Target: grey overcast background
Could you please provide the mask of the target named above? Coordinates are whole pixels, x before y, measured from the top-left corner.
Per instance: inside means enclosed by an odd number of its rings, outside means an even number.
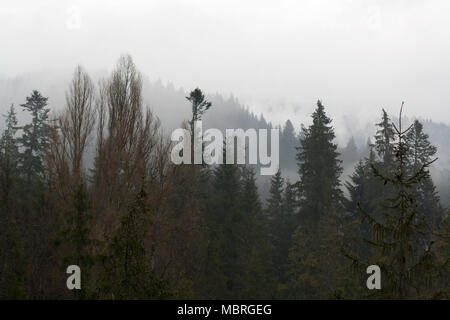
[[[376,119],[382,106],[395,115],[402,100],[407,102],[407,114],[450,124],[450,0],[382,0],[378,1],[324,0],[298,1],[284,0],[191,0],[133,1],[129,0],[75,1],[48,0],[44,1],[0,0],[0,76],[11,78],[35,72],[62,72],[71,73],[76,64],[81,64],[90,72],[112,69],[120,53],[132,54],[139,69],[152,80],[171,81],[174,85],[188,89],[198,86],[210,93],[219,92],[226,96],[232,94],[258,114],[262,113],[275,123],[310,114],[318,97],[323,100],[338,123],[347,121],[350,126],[353,119]]]

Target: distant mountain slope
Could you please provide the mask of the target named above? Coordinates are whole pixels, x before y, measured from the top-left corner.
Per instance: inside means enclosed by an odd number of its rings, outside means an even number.
[[[0,77],[0,113],[4,114],[11,103],[18,106],[25,101],[25,97],[34,89],[40,90],[44,96],[49,96],[49,104],[54,111],[60,110],[65,104],[64,93],[70,80],[70,74],[63,74],[55,73],[36,73],[8,79]],[[164,84],[160,81],[152,82],[144,78],[144,101],[155,113],[160,119],[167,133],[180,126],[183,121],[188,120],[191,112],[189,104],[186,100],[187,90],[176,88],[170,83]],[[240,128],[244,129],[253,128],[272,128],[272,124],[261,115],[256,115],[251,112],[234,97],[226,98],[218,93],[207,95],[213,106],[206,114],[204,118],[204,128],[217,128],[221,130],[228,128]],[[439,162],[434,166],[432,173],[435,181],[439,188],[442,202],[450,206],[450,125],[434,122],[430,120],[421,120],[424,125],[424,129],[430,136],[432,143],[438,147]],[[293,120],[288,126],[281,127],[280,142],[280,165],[284,173],[292,182],[297,179],[295,155],[298,144],[298,135],[301,124]],[[358,145],[350,140],[346,145],[339,146],[339,150],[342,154],[343,164],[345,170],[342,178],[345,180],[352,171],[355,163],[360,157],[367,155],[367,149],[365,145]],[[365,132],[365,137],[355,137],[355,141],[366,141],[375,134],[375,127],[371,124],[367,128],[373,128],[372,132]],[[264,195],[268,186],[268,177],[260,177],[260,190]],[[99,72],[93,77],[95,81],[107,73]],[[24,121],[24,116],[19,113],[19,122]],[[0,123],[1,129],[4,123]],[[379,119],[374,119],[374,123]]]

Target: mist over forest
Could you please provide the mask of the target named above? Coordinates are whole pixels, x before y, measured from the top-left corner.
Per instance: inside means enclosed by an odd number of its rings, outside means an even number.
[[[256,300],[255,304],[229,304],[224,314],[245,315],[258,310],[258,301],[279,300],[448,300],[450,296],[450,2],[446,0],[275,0],[173,0],[169,1],[107,0],[1,0],[0,11],[0,300],[172,300],[179,316],[209,316],[211,309],[204,300]],[[204,135],[198,137],[198,121],[202,122]],[[230,140],[226,129],[237,130]],[[203,299],[202,307],[192,305]]]
[[[266,128],[279,127],[282,132],[286,125],[286,121],[290,121],[295,132],[295,142],[289,142],[293,137],[280,136],[281,141],[280,164],[283,176],[293,181],[297,178],[294,146],[298,148],[298,136],[302,124],[308,125],[310,121],[309,116],[313,111],[314,101],[307,105],[303,106],[304,113],[293,118],[286,116],[277,116],[277,122],[273,121],[262,113],[253,113],[253,108],[240,102],[239,97],[232,95],[225,95],[217,93],[206,93],[213,105],[211,111],[207,113],[203,120],[204,129],[217,128],[224,132],[228,128]],[[18,106],[24,102],[24,97],[36,87],[49,97],[49,105],[53,114],[58,114],[65,104],[65,94],[67,85],[70,81],[71,73],[61,70],[57,72],[43,72],[27,74],[14,77],[0,76],[0,108],[1,114],[5,114],[11,104]],[[177,87],[171,82],[164,82],[159,79],[152,82],[144,73],[143,96],[145,104],[151,108],[160,120],[165,131],[168,135],[190,117],[190,108],[186,101],[187,89]],[[375,123],[377,119],[367,116],[360,118],[353,117],[349,114],[340,114],[339,118],[333,119],[336,131],[336,139],[343,163],[344,171],[342,179],[347,180],[357,162],[368,154],[368,139],[372,138],[375,132]],[[430,136],[430,140],[438,149],[437,156],[438,160],[431,169],[431,173],[440,193],[442,203],[446,206],[450,205],[450,139],[450,126],[448,122],[434,121],[427,118],[425,107],[422,114],[409,114],[404,118],[405,123],[410,123],[415,119],[421,120],[424,125],[424,129]],[[263,199],[269,192],[269,179],[260,176],[258,180]],[[107,75],[107,71],[93,73],[94,82]],[[25,114],[18,110],[18,118],[20,123]],[[391,114],[392,120],[398,119],[398,114]],[[380,112],[387,106],[380,106]],[[87,157],[93,160],[93,155]],[[0,128],[5,124],[1,123]]]

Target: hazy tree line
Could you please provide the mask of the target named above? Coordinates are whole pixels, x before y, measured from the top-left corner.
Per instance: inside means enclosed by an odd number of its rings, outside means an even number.
[[[143,103],[142,78],[129,56],[122,56],[110,76],[95,84],[83,68],[77,67],[67,90],[65,110],[51,116],[46,97],[34,90],[20,107],[30,115],[30,122],[19,125],[14,106],[8,111],[0,143],[0,299],[157,299],[183,298],[226,299],[292,299],[449,298],[449,216],[441,203],[428,170],[437,153],[419,121],[407,129],[394,125],[384,109],[375,136],[367,145],[367,153],[359,160],[349,181],[342,183],[342,163],[331,122],[319,100],[309,127],[303,127],[298,138],[291,122],[287,122],[282,131],[282,167],[295,166],[299,176],[294,180],[284,179],[280,170],[271,178],[268,198],[262,199],[258,190],[254,168],[241,165],[173,165],[170,160],[171,141],[161,128],[160,121]],[[192,122],[213,111],[214,106],[198,88],[186,96],[186,107],[192,111],[183,126],[193,131]],[[369,291],[366,287],[366,266],[378,264],[382,270],[382,290]],[[69,291],[66,287],[66,267],[73,263],[82,269],[82,290]],[[88,146],[94,146],[95,154],[93,165],[87,166]],[[345,149],[353,149],[351,142]]]

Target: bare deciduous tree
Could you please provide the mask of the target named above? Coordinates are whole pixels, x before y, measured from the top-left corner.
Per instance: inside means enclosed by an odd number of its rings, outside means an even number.
[[[81,66],[77,66],[74,73],[68,92],[66,92],[66,97],[67,109],[60,119],[59,124],[62,134],[67,145],[67,156],[72,168],[72,172],[74,180],[78,184],[80,181],[82,166],[82,159],[91,134],[94,128],[96,117],[94,106],[95,96],[95,88],[91,79]]]

